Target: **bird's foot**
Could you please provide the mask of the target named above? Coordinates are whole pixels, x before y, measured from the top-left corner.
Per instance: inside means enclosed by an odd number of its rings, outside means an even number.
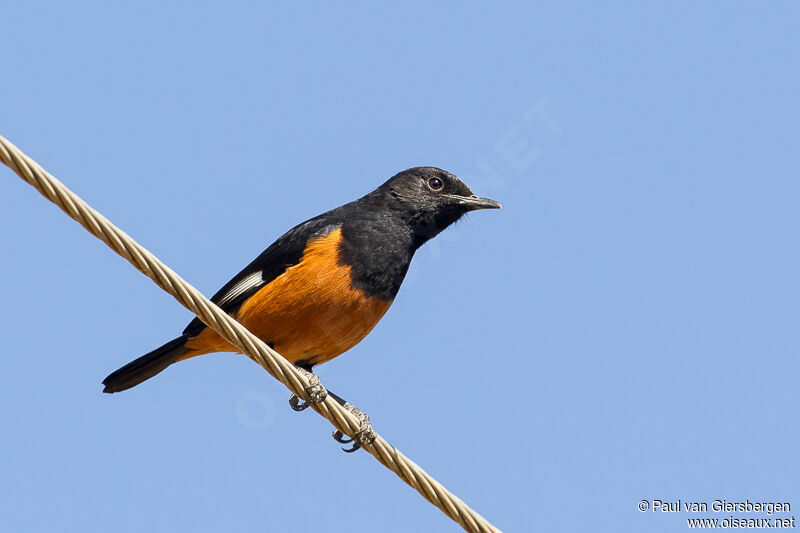
[[[333,432],[333,438],[338,442],[344,444],[353,443],[351,447],[341,449],[347,453],[352,453],[361,448],[364,443],[372,444],[377,437],[377,435],[370,423],[369,416],[359,410],[358,408],[347,402],[343,402],[342,406],[353,414],[359,421],[359,430],[355,432],[352,438],[346,436],[338,429]],[[337,401],[340,398],[336,397]]]
[[[308,408],[311,404],[323,402],[328,397],[328,392],[322,385],[318,376],[303,369],[299,369],[309,380],[309,386],[304,389],[306,398],[301,400],[298,396],[294,394],[290,397],[289,402],[292,409],[299,412]]]

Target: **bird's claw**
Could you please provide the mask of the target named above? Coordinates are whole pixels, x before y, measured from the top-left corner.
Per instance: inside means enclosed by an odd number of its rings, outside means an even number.
[[[357,408],[349,403],[345,403],[344,407],[356,416],[359,420],[360,429],[354,433],[353,437],[345,437],[344,433],[338,429],[333,432],[333,438],[338,442],[344,444],[353,443],[351,447],[341,449],[347,453],[353,453],[362,447],[366,443],[371,445],[378,436],[372,427],[368,416],[362,412]]]
[[[346,437],[344,433],[338,429],[333,432],[333,438],[338,442],[344,444],[353,443],[351,447],[341,449],[347,453],[353,453],[362,447],[365,443],[372,444],[377,439],[377,434],[372,427],[368,416],[353,405],[331,392],[329,393],[322,385],[318,376],[298,366],[298,370],[309,379],[309,386],[304,389],[306,400],[301,400],[298,396],[293,394],[289,400],[291,408],[296,411],[302,411],[308,408],[311,404],[323,402],[329,395],[358,419],[359,429],[350,437]]]
[[[333,438],[338,442],[343,444],[347,444],[353,442],[354,439],[353,439],[349,437],[345,437],[344,433],[340,430],[336,429],[333,433]]]
[[[327,390],[322,385],[318,376],[314,374],[308,373],[309,381],[309,386],[304,389],[306,399],[302,400],[296,395],[294,394],[290,397],[289,402],[290,406],[293,410],[298,412],[303,411],[309,407],[312,403],[321,403],[327,398],[328,394]]]

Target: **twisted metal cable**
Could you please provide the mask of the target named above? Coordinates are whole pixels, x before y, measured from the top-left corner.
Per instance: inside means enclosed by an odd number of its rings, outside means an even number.
[[[0,160],[45,197],[148,277],[227,341],[263,367],[268,373],[281,382],[294,394],[302,398],[310,381],[289,362],[205,297],[196,289],[147,250],[94,209],[0,134]],[[363,447],[381,463],[467,531],[478,533],[500,533],[498,529],[448,490],[420,467],[381,437],[377,436],[373,442],[364,442]],[[328,396],[323,402],[310,404],[312,408],[331,422],[336,429],[353,438],[360,429],[360,422],[352,413]]]

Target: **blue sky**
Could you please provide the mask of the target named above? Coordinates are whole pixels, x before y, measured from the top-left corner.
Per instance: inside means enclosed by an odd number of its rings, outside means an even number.
[[[504,211],[476,213],[420,250],[397,300],[383,321],[359,346],[318,370],[324,383],[371,415],[375,429],[505,531],[684,531],[689,514],[638,512],[641,499],[788,501],[800,507],[797,403],[800,242],[797,229],[799,104],[797,4],[788,2],[683,2],[405,3],[400,8],[353,3],[270,6],[258,2],[72,3],[9,2],[3,9],[0,131],[208,295],[293,224],[365,194],[399,170],[426,163],[459,174],[477,193],[503,202]],[[0,513],[9,531],[354,531],[458,531],[456,526],[366,454],[341,454],[324,419],[288,409],[286,390],[244,357],[224,354],[184,362],[125,394],[102,395],[100,382],[109,372],[174,336],[192,316],[7,170],[0,173],[3,304],[0,309],[5,369],[0,375]]]

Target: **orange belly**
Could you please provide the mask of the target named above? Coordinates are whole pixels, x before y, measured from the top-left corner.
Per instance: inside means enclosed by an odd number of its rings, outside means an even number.
[[[327,235],[309,240],[300,263],[291,267],[244,302],[234,317],[262,340],[273,345],[275,350],[292,362],[313,365],[324,363],[356,345],[371,331],[393,302],[369,295],[351,286],[351,266],[339,264],[339,245],[341,241],[341,229],[336,229]],[[185,343],[190,350],[182,359],[213,352],[238,350],[219,337],[213,330],[207,328]]]

